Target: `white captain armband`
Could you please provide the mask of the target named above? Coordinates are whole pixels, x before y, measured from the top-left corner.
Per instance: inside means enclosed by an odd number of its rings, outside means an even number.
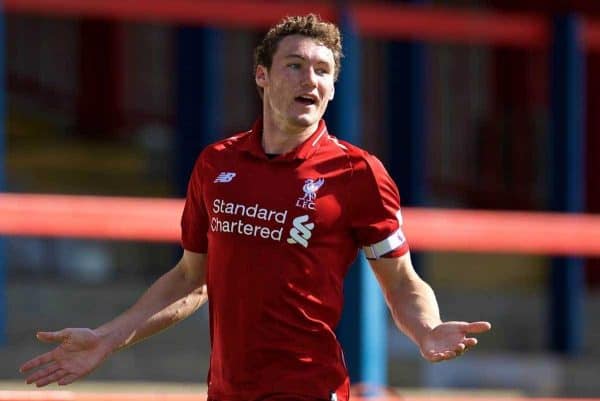
[[[368,246],[364,246],[363,249],[365,256],[369,259],[378,259],[382,256],[394,250],[404,244],[406,240],[401,228],[397,228],[399,229],[385,239],[374,244]]]

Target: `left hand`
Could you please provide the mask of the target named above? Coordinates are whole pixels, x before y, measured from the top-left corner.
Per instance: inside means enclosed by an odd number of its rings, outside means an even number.
[[[472,337],[467,336],[474,333],[483,333],[491,329],[491,323],[483,321],[468,323],[470,322],[458,322],[452,321],[442,323],[424,335],[420,343],[420,347],[422,356],[429,361],[436,362],[456,358],[477,344],[477,339]]]
[[[57,347],[24,363],[19,372],[30,375],[25,379],[28,384],[35,383],[38,388],[54,382],[63,385],[69,384],[87,375],[101,364],[110,354],[111,350],[103,341],[102,337],[92,330],[85,328],[68,328],[53,332],[37,332],[38,340],[49,343],[58,343]]]

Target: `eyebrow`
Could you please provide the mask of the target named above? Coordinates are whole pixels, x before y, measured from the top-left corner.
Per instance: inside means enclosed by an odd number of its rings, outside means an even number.
[[[283,57],[286,58],[299,58],[304,60],[306,58],[298,54],[289,54],[285,56]]]
[[[298,58],[302,60],[306,60],[307,59],[303,56],[299,54],[289,54],[283,57],[286,58]],[[318,60],[317,63],[321,64],[325,64],[329,65],[330,63],[326,60]]]

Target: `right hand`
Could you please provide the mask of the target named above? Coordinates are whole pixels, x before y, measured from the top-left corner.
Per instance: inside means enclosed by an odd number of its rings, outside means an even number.
[[[54,332],[38,332],[36,336],[40,341],[50,343],[58,343],[57,347],[24,363],[19,369],[21,373],[30,373],[26,380],[27,384],[35,383],[38,388],[54,382],[63,385],[69,384],[89,374],[95,369],[107,358],[111,351],[104,343],[101,337],[92,330],[85,328],[68,328]]]

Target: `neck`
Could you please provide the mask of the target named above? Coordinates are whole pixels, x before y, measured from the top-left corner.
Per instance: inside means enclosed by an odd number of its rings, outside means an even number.
[[[299,127],[277,121],[273,118],[268,116],[267,113],[263,113],[263,125],[262,142],[263,150],[268,154],[284,154],[292,150],[301,144],[315,132],[319,123],[318,121],[314,124],[307,127]]]

